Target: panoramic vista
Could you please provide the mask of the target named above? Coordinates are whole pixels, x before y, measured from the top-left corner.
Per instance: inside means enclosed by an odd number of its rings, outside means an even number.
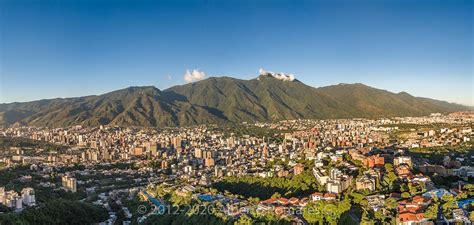
[[[235,225],[264,224],[332,225],[339,224],[384,224],[409,225],[474,224],[474,74],[473,1],[406,1],[298,0],[256,1],[238,0],[128,1],[72,0],[68,1],[0,0],[0,225],[20,224],[135,225],[231,224]]]

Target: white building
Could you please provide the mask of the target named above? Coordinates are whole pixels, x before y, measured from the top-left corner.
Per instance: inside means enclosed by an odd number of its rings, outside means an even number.
[[[394,160],[394,166],[398,166],[404,164],[405,164],[411,167],[412,166],[412,162],[411,157],[407,156],[398,156],[400,157],[395,157]]]
[[[21,192],[22,194],[22,198],[23,204],[24,204],[28,206],[34,206],[36,203],[35,197],[35,193],[33,188],[27,187],[28,188],[24,188]]]

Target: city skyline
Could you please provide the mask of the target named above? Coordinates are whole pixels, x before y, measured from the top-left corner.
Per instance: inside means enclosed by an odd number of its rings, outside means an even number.
[[[188,82],[215,76],[229,76],[241,79],[252,79],[258,76],[258,69],[263,68],[268,70],[295,74],[296,78],[313,87],[319,87],[341,83],[360,83],[394,92],[405,91],[414,95],[474,106],[474,97],[472,66],[472,1],[454,1],[450,2],[434,1],[393,1],[381,2],[369,1],[358,3],[347,1],[328,2],[324,1],[278,1],[271,5],[267,2],[233,1],[215,2],[185,1],[177,3],[165,1],[156,2],[140,1],[133,5],[128,2],[69,1],[65,2],[48,1],[40,3],[33,1],[3,1],[1,19],[2,34],[1,55],[1,80],[0,103],[20,102],[61,97],[73,97],[100,94],[130,86],[156,86],[161,90]]]

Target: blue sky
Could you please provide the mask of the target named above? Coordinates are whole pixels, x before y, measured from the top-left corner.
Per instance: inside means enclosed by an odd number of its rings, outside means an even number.
[[[394,92],[406,91],[414,95],[474,105],[473,56],[473,1],[393,1],[389,0],[333,1],[278,1],[253,0],[243,1],[119,1],[100,0],[94,1],[2,0],[0,6],[0,102],[27,101],[46,98],[79,96],[103,93],[128,86],[153,85],[161,89],[185,83],[184,77],[186,70],[198,69],[206,73],[206,77],[223,75],[246,79],[257,77],[259,68],[273,71],[292,73],[300,80],[311,86],[317,87],[341,83],[353,83],[358,82]]]

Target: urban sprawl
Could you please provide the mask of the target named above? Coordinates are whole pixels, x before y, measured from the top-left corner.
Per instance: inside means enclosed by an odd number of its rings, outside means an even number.
[[[180,220],[199,221],[203,224],[219,223],[232,224],[272,223],[279,224],[402,224],[470,224],[474,219],[474,167],[473,130],[474,112],[459,112],[448,114],[433,114],[423,117],[401,117],[382,119],[290,120],[271,123],[244,123],[233,126],[204,125],[178,128],[100,127],[71,126],[62,128],[28,127],[16,126],[0,129],[0,178],[0,214],[19,215],[29,210],[39,210],[52,200],[63,199],[94,205],[107,212],[101,224],[156,224],[163,220],[166,225]]]

